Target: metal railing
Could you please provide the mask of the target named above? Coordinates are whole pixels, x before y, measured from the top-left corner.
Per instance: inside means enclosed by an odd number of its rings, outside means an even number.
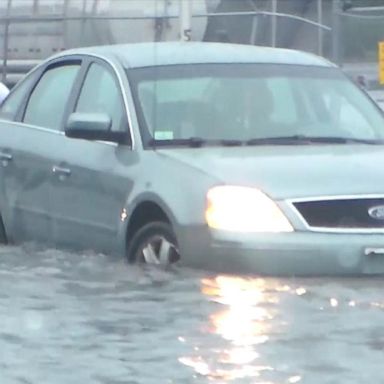
[[[323,56],[328,55],[335,63],[342,64],[344,45],[342,41],[344,18],[374,19],[381,20],[384,15],[366,15],[358,14],[359,9],[346,12],[341,11],[339,0],[332,0],[332,9],[326,9],[327,17],[324,17],[324,0],[314,0],[313,5],[312,19],[303,17],[304,13],[299,15],[282,12],[278,12],[278,5],[287,0],[271,0],[269,10],[257,10],[242,12],[219,12],[195,13],[191,14],[191,19],[206,18],[209,22],[222,18],[247,18],[251,25],[248,40],[243,42],[254,45],[258,42],[258,24],[260,20],[269,21],[265,24],[268,31],[267,36],[268,40],[263,43],[272,47],[279,46],[279,37],[285,33],[283,20],[289,20],[313,29],[311,33],[310,51]],[[183,23],[182,12],[178,15],[144,16],[140,15],[136,16],[114,16],[98,14],[97,5],[99,1],[94,1],[91,11],[86,9],[87,0],[83,0],[82,7],[78,9],[78,15],[69,15],[68,6],[70,0],[63,0],[63,12],[59,15],[42,16],[37,13],[37,9],[29,16],[17,16],[11,15],[12,0],[0,0],[7,1],[5,16],[0,17],[0,26],[3,32],[2,53],[4,54],[0,58],[0,73],[2,82],[14,82],[27,69],[36,64],[34,60],[18,62],[9,59],[9,43],[11,35],[11,25],[15,24],[52,23],[62,23],[62,33],[66,34],[67,22],[79,22],[80,27],[79,44],[83,43],[82,36],[88,22],[97,27],[97,22],[104,21],[110,22],[117,21],[129,21],[153,20],[153,35],[155,41],[162,39],[161,26],[172,20],[179,19],[181,24]],[[326,45],[330,50],[324,53],[324,42],[326,38]],[[330,25],[326,25],[323,19],[327,19]],[[68,49],[72,46],[63,46]],[[39,0],[34,0],[36,5]],[[383,10],[379,7],[378,12]]]
[[[20,23],[24,24],[41,22],[48,23],[57,22],[80,21],[84,24],[90,21],[121,21],[144,20],[150,19],[154,21],[154,25],[157,20],[163,21],[166,19],[179,19],[178,15],[156,16],[118,16],[96,15],[86,15],[85,12],[78,16],[57,15],[45,16],[38,16],[34,15],[28,16],[10,16],[10,10],[11,0],[8,0],[7,12],[5,17],[0,17],[0,26],[4,24],[4,38],[2,50],[3,54],[1,62],[1,75],[2,82],[6,82],[7,78],[7,73],[10,69],[14,71],[18,68],[17,63],[13,63],[13,68],[8,66],[9,56],[8,52],[10,35],[10,25],[14,23]],[[294,20],[309,25],[318,29],[318,46],[317,53],[322,55],[322,44],[324,32],[329,32],[333,29],[326,25],[295,15],[276,12],[262,11],[253,11],[249,12],[230,12],[193,14],[192,18],[206,18],[210,19],[224,17],[253,17],[253,24],[252,31],[248,44],[255,44],[256,29],[255,26],[259,17],[269,17],[276,20],[282,18]],[[273,21],[271,29],[271,37],[270,46],[276,46],[276,39],[278,23]],[[19,67],[23,67],[20,63]]]
[[[332,27],[295,15],[283,13],[266,11],[251,11],[247,12],[232,12],[212,13],[208,13],[204,15],[195,15],[192,17],[217,17],[240,16],[253,16],[254,24],[258,17],[265,16],[271,17],[272,20],[278,18],[283,18],[295,20],[309,25],[318,28],[318,41],[321,42],[324,31],[330,32],[332,31]],[[271,22],[271,46],[276,48],[276,40],[278,25],[276,22]],[[253,33],[249,42],[251,44],[255,44],[255,38]],[[321,49],[322,48],[318,47],[318,53],[321,54]]]

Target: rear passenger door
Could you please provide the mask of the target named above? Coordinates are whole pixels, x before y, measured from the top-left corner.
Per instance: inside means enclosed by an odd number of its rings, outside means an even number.
[[[22,96],[24,100],[17,116],[13,117],[12,123],[3,123],[1,134],[0,152],[2,159],[3,194],[6,205],[9,209],[9,215],[7,219],[7,228],[8,232],[14,240],[39,240],[52,241],[51,208],[49,199],[52,174],[52,163],[56,160],[57,150],[62,144],[64,137],[61,132],[63,121],[65,117],[67,105],[81,68],[81,60],[62,59],[51,63],[41,70],[41,75],[30,91]],[[12,93],[2,108],[7,118],[7,102],[11,107],[14,100]],[[21,97],[15,90],[15,98]]]
[[[60,149],[60,162],[54,165],[60,168],[57,177],[53,181],[51,199],[54,208],[53,217],[53,229],[56,243],[84,248],[94,249],[105,252],[110,252],[115,249],[120,220],[127,196],[132,187],[132,176],[137,160],[134,153],[129,145],[119,145],[109,142],[91,141],[65,137],[65,143]],[[129,127],[126,107],[124,102],[123,91],[119,81],[118,75],[109,64],[101,60],[94,59],[90,62],[77,99],[73,106],[73,112],[82,113],[107,113],[112,122],[111,130],[120,131],[128,131]]]

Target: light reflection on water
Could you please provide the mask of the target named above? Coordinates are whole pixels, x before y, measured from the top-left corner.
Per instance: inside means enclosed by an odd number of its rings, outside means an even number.
[[[306,383],[361,383],[362,378],[378,377],[384,382],[384,374],[378,373],[375,367],[381,358],[371,350],[384,351],[384,298],[381,279],[269,279],[234,276],[215,276],[201,279],[200,285],[201,291],[208,303],[214,305],[206,320],[208,325],[200,331],[206,335],[208,341],[197,340],[198,347],[191,345],[191,353],[180,358],[179,361],[193,370],[197,377],[203,377],[209,382],[218,383],[251,383],[255,384]],[[216,336],[214,346],[207,335]],[[325,374],[331,381],[323,381]],[[381,311],[373,311],[374,307]],[[381,300],[373,299],[380,296]]]
[[[183,269],[172,271],[154,269],[128,268],[123,261],[92,253],[77,254],[26,247],[0,247],[0,384],[67,384],[85,382],[95,384],[206,384],[238,384],[339,384],[384,383],[383,359],[384,355],[384,298],[383,279],[278,279],[215,275]]]
[[[229,343],[224,348],[211,351],[211,355],[206,359],[197,354],[193,356],[180,358],[180,362],[191,367],[199,374],[205,376],[212,381],[219,383],[232,381],[236,379],[252,379],[259,378],[264,371],[273,371],[274,367],[265,362],[259,352],[259,345],[269,342],[270,334],[279,330],[273,329],[272,321],[278,313],[278,306],[279,300],[278,293],[289,290],[289,286],[281,285],[277,282],[273,286],[264,279],[260,278],[251,279],[233,276],[219,276],[211,278],[201,279],[201,291],[209,301],[221,305],[209,317],[209,332],[220,336]],[[293,376],[287,379],[289,383],[295,383],[301,380],[301,376]]]

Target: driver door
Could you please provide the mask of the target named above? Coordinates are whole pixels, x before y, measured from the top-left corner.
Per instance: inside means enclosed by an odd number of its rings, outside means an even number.
[[[115,250],[118,231],[127,197],[133,185],[133,180],[132,176],[137,160],[136,156],[129,145],[119,145],[109,142],[94,141],[72,138],[64,136],[64,142],[58,153],[58,162],[52,165],[57,171],[52,183],[51,195],[54,237],[57,244],[67,245],[82,249],[93,249],[108,253]],[[128,130],[128,119],[121,88],[114,70],[101,60],[93,60],[89,65],[83,84],[73,108],[73,112],[82,113],[96,113],[100,112],[108,114],[112,122],[111,130]]]

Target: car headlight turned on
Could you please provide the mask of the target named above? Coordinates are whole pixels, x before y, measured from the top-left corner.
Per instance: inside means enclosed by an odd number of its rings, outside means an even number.
[[[275,202],[258,189],[239,186],[218,186],[210,189],[207,194],[207,206],[205,216],[208,226],[214,229],[237,232],[259,232],[268,233],[293,232],[294,230],[291,224]]]

